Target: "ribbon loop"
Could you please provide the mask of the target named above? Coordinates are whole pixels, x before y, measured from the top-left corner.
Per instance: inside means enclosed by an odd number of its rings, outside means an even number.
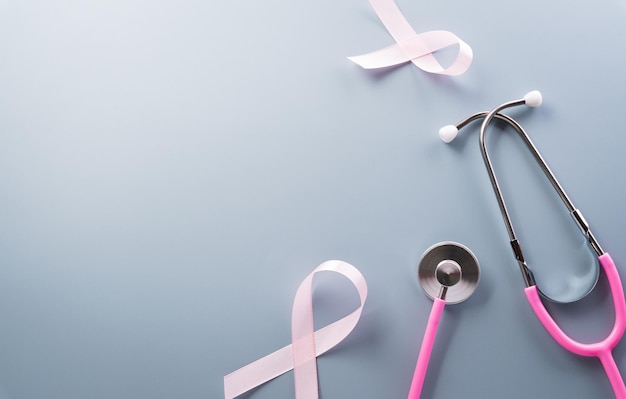
[[[360,318],[367,295],[367,284],[361,273],[353,266],[348,263],[337,260],[331,260],[321,264],[308,275],[297,290],[292,309],[292,343],[225,376],[224,381],[225,399],[232,399],[260,385],[293,369],[294,373],[296,399],[318,399],[317,357],[331,349],[345,339],[355,327]],[[316,331],[314,329],[312,303],[312,284],[314,275],[322,271],[329,271],[338,273],[350,280],[357,290],[360,298],[360,306],[350,314]]]
[[[372,6],[384,25],[396,42],[396,44],[364,55],[349,57],[347,58],[365,69],[372,69],[388,67],[410,62],[419,68],[430,73],[454,76],[462,74],[469,68],[473,59],[473,53],[470,46],[450,31],[436,30],[417,34],[405,18],[393,0],[369,0]],[[443,67],[432,53],[454,45],[458,45],[458,53],[454,62],[447,67]]]

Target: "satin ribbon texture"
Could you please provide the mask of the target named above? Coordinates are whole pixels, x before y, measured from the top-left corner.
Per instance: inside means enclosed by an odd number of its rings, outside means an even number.
[[[361,273],[353,266],[345,262],[337,260],[332,260],[323,263],[311,272],[300,285],[295,296],[292,309],[292,343],[225,376],[224,381],[225,399],[232,399],[256,387],[293,369],[295,385],[295,398],[300,399],[318,399],[317,357],[331,349],[345,339],[352,331],[360,318],[367,295],[367,284]],[[316,331],[314,329],[312,298],[312,284],[315,274],[325,271],[334,272],[347,278],[357,289],[360,300],[360,306],[350,314]]]
[[[393,0],[369,0],[372,6],[384,25],[396,42],[395,44],[377,51],[358,56],[349,57],[347,58],[365,69],[373,69],[394,66],[407,62],[411,62],[419,68],[427,72],[437,74],[455,76],[463,74],[471,65],[473,58],[473,53],[470,46],[450,31],[438,30],[417,34],[405,18]],[[447,67],[443,67],[432,53],[453,45],[458,45],[458,53],[454,62]]]

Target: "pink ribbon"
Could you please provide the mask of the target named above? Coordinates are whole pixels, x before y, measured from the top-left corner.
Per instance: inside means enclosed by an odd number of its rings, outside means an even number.
[[[370,0],[371,5],[391,35],[395,39],[396,44],[364,55],[349,57],[347,58],[366,69],[371,69],[395,66],[409,61],[424,71],[437,74],[457,76],[464,73],[472,63],[473,55],[471,47],[451,32],[440,30],[424,32],[418,35],[405,18],[393,0]],[[451,45],[458,45],[458,53],[454,62],[445,69],[434,56],[433,53]]]
[[[293,369],[295,385],[295,395],[297,399],[318,399],[317,357],[331,349],[345,339],[352,331],[360,318],[367,295],[367,284],[361,273],[353,266],[345,262],[337,260],[332,260],[323,263],[308,275],[297,290],[292,309],[292,343],[225,376],[224,381],[225,399],[232,399],[260,385]],[[323,271],[329,271],[338,273],[348,278],[357,289],[360,299],[360,306],[353,312],[341,319],[316,331],[314,330],[312,300],[312,282],[315,274]]]

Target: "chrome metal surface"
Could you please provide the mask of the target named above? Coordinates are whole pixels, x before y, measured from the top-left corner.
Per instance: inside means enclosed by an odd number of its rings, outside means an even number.
[[[522,138],[544,173],[568,210],[574,217],[579,226],[587,238],[590,245],[595,252],[597,256],[601,256],[604,252],[591,232],[582,215],[569,198],[564,190],[530,138],[523,128],[515,121],[511,118],[498,118],[504,120],[510,124],[518,133]],[[486,131],[489,124],[496,115],[503,115],[498,113],[507,108],[524,104],[524,100],[517,100],[500,105],[485,115],[480,130],[480,146],[484,161],[486,167],[508,230],[511,241],[515,240],[516,238],[506,206],[486,147]],[[580,219],[575,216],[580,215]]]
[[[503,121],[510,125],[519,134],[564,204],[585,237],[588,244],[598,257],[605,253],[591,231],[581,212],[576,208],[526,132],[518,122],[506,115],[499,113],[504,109],[525,104],[523,99],[505,103],[488,112],[480,112],[472,115],[458,122],[455,126],[459,129],[476,120],[483,119],[480,131],[480,147],[484,162],[509,236],[512,249],[521,271],[526,287],[536,285],[534,277],[524,258],[521,245],[512,225],[511,219],[486,146],[486,133],[489,123],[495,118]],[[564,300],[548,296],[538,288],[544,297],[554,302],[573,302],[583,298],[594,288],[599,276],[599,264],[594,277],[594,283],[585,291],[576,296]]]
[[[437,266],[435,271],[437,279],[439,283],[445,286],[450,287],[458,283],[462,276],[462,271],[460,265],[453,260],[447,259],[440,262]]]
[[[461,302],[468,298],[476,289],[479,283],[480,269],[478,260],[468,248],[456,242],[447,241],[438,243],[427,249],[423,255],[418,267],[418,279],[427,296],[433,299],[437,297],[446,301],[447,305]]]

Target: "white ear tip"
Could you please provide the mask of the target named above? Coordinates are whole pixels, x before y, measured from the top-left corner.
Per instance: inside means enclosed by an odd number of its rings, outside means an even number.
[[[458,133],[458,129],[456,126],[452,125],[448,125],[443,127],[439,130],[439,135],[443,142],[448,143],[449,143],[454,140]]]
[[[523,99],[524,99],[526,105],[530,107],[539,107],[542,103],[542,97],[541,93],[537,90],[533,90],[525,95]]]

